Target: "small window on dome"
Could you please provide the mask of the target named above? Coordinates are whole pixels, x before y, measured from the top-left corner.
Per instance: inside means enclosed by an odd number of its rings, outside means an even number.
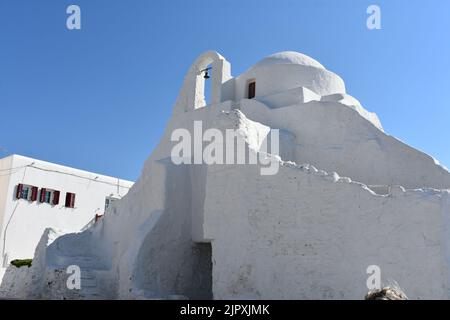
[[[256,81],[254,80],[250,80],[248,84],[248,93],[247,95],[248,99],[251,99],[255,97],[256,93]]]

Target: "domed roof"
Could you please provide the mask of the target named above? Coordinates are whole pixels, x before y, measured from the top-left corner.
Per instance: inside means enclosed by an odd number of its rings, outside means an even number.
[[[319,62],[308,56],[294,51],[285,51],[283,52],[275,53],[263,59],[254,65],[252,68],[264,66],[268,65],[281,64],[292,64],[308,66],[317,68],[322,69],[326,69]]]

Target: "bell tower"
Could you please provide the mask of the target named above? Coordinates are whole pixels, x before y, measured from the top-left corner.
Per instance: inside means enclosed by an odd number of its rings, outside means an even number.
[[[229,62],[217,52],[213,51],[207,51],[198,57],[189,70],[185,78],[183,87],[180,98],[186,98],[176,103],[184,103],[184,111],[187,112],[206,106],[205,97],[205,81],[211,81],[210,105],[220,103],[222,100],[222,87],[223,83],[231,78],[231,66]]]

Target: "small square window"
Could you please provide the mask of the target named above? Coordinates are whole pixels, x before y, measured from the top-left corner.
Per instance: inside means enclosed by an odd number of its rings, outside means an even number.
[[[114,202],[118,200],[119,199],[111,196],[105,198],[105,207],[104,211],[106,214]]]
[[[66,195],[65,203],[65,207],[70,208],[74,208],[75,206],[75,194],[73,193],[67,192]]]

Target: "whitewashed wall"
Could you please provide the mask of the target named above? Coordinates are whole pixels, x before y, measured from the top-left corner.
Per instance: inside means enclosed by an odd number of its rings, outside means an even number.
[[[4,209],[0,213],[3,218],[0,239],[0,251],[7,255],[7,260],[33,258],[35,248],[45,229],[49,227],[67,232],[77,232],[89,222],[98,213],[103,213],[105,204],[105,197],[110,196],[119,197],[124,196],[132,185],[130,181],[120,180],[117,188],[118,179],[111,177],[105,176],[16,155],[12,155],[5,160],[11,159],[10,167],[20,169],[10,172],[8,184],[0,186],[6,198]],[[52,189],[60,191],[59,205],[51,205],[47,203],[40,203],[39,200],[33,202],[22,199],[16,199],[16,188],[19,183]],[[76,193],[75,208],[65,208],[65,202],[66,192]],[[28,165],[34,162],[33,167],[20,168]]]
[[[295,143],[291,145],[295,155],[293,159],[283,159],[295,161],[299,164],[309,163],[327,171],[335,171],[342,175],[349,176],[354,180],[373,185],[388,185],[397,184],[409,188],[431,187],[436,188],[450,188],[450,172],[442,166],[438,165],[432,157],[414,148],[387,134],[377,127],[375,122],[371,122],[352,107],[339,102],[331,102],[314,101],[292,105],[281,108],[271,109],[259,101],[245,99],[240,102],[240,109],[250,119],[271,127],[288,130],[295,136]]]
[[[379,265],[383,281],[396,280],[411,299],[448,299],[448,264],[445,252],[449,242],[444,240],[447,234],[443,217],[448,217],[450,209],[443,199],[450,198],[448,192],[426,191],[405,191],[399,187],[394,187],[388,196],[375,195],[362,185],[319,172],[315,173],[296,168],[282,167],[276,176],[260,176],[257,166],[209,166],[205,202],[205,237],[212,239],[213,267],[213,291],[215,299],[362,299],[368,290],[366,269],[370,265]]]
[[[3,212],[5,212],[5,208],[8,197],[8,189],[10,177],[10,170],[12,167],[12,162],[13,158],[11,157],[7,157],[0,160],[0,229],[1,231],[3,227],[4,217]],[[0,261],[0,268],[1,266],[1,259]]]

